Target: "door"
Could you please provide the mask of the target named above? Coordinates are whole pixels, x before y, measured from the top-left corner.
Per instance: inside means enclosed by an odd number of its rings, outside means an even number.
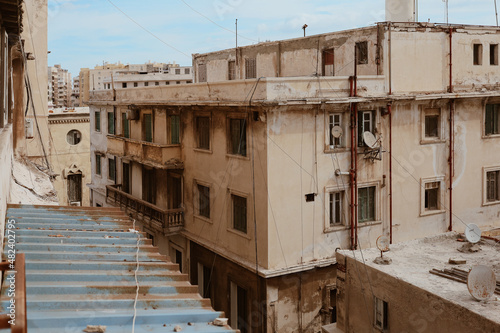
[[[182,179],[180,175],[173,173],[169,173],[167,179],[168,201],[168,209],[175,209],[182,208]]]

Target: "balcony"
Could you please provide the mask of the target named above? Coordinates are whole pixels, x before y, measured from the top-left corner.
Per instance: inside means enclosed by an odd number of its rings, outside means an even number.
[[[108,135],[107,152],[110,154],[128,159],[139,163],[144,164],[160,169],[183,169],[184,166],[181,160],[181,150],[180,145],[169,145],[146,142],[112,135]]]
[[[165,210],[157,206],[133,196],[120,190],[121,185],[108,185],[106,188],[106,196],[107,202],[121,208],[123,210],[134,218],[141,221],[145,225],[164,234],[166,236],[178,233],[184,226],[184,208]]]

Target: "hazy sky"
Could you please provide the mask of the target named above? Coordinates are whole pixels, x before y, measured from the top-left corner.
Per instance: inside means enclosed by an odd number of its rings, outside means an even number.
[[[175,62],[185,65],[191,65],[191,54],[235,47],[235,34],[224,29],[234,31],[236,18],[238,22],[239,45],[248,45],[261,41],[293,38],[303,36],[302,25],[308,23],[307,34],[311,35],[370,25],[385,19],[385,0],[193,0],[49,0],[49,65],[60,64],[74,75],[83,67],[92,67],[103,62],[142,63],[149,61],[166,62]],[[450,0],[449,7],[449,23],[463,23],[496,26],[494,0]],[[419,0],[419,21],[445,22],[444,3],[440,0]],[[142,29],[134,21],[150,31],[156,38]],[[165,44],[173,46],[176,50]]]

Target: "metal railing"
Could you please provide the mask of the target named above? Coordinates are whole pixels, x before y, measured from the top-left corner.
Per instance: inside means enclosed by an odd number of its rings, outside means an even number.
[[[17,253],[15,263],[15,269],[13,270],[15,273],[15,288],[14,290],[15,294],[14,299],[9,303],[15,305],[14,311],[9,314],[0,314],[0,329],[6,329],[10,328],[12,333],[27,333],[27,319],[26,296],[26,282],[25,259],[25,253]],[[6,261],[0,262],[0,270],[4,273],[11,270],[11,264]],[[5,273],[3,278],[5,281]]]
[[[130,211],[136,215],[136,217],[142,217],[159,223],[163,229],[168,228],[184,227],[184,209],[181,208],[177,209],[170,209],[166,210],[148,202],[137,198],[127,193],[120,190],[121,185],[108,185],[106,188],[106,197],[113,203]]]

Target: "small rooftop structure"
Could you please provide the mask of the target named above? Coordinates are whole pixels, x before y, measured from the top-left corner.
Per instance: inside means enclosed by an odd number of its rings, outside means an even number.
[[[476,245],[468,243],[463,235],[451,232],[441,235],[392,245],[390,251],[383,255],[393,260],[391,265],[379,265],[373,262],[380,254],[379,249],[369,249],[361,251],[349,251],[345,250],[337,252],[337,260],[340,266],[339,270],[345,270],[345,289],[349,289],[347,303],[351,310],[354,295],[361,284],[361,293],[367,302],[372,305],[372,298],[379,298],[388,304],[388,325],[397,332],[399,327],[414,328],[418,316],[413,318],[402,316],[404,311],[416,312],[444,313],[461,325],[484,325],[484,332],[500,332],[500,295],[495,294],[489,300],[480,302],[474,299],[469,292],[466,284],[429,273],[435,269],[440,270],[456,268],[467,272],[474,266],[483,265],[492,268],[498,280],[500,280],[500,242],[484,238]],[[442,316],[434,318],[423,318],[428,322],[440,321],[444,328]],[[420,294],[428,301],[420,303]],[[495,231],[489,231],[487,235],[495,235]],[[341,273],[337,281],[344,279]],[[453,260],[460,265],[450,264]],[[349,320],[349,326],[354,323]],[[348,316],[354,317],[351,312]],[[365,307],[360,303],[360,307]]]

